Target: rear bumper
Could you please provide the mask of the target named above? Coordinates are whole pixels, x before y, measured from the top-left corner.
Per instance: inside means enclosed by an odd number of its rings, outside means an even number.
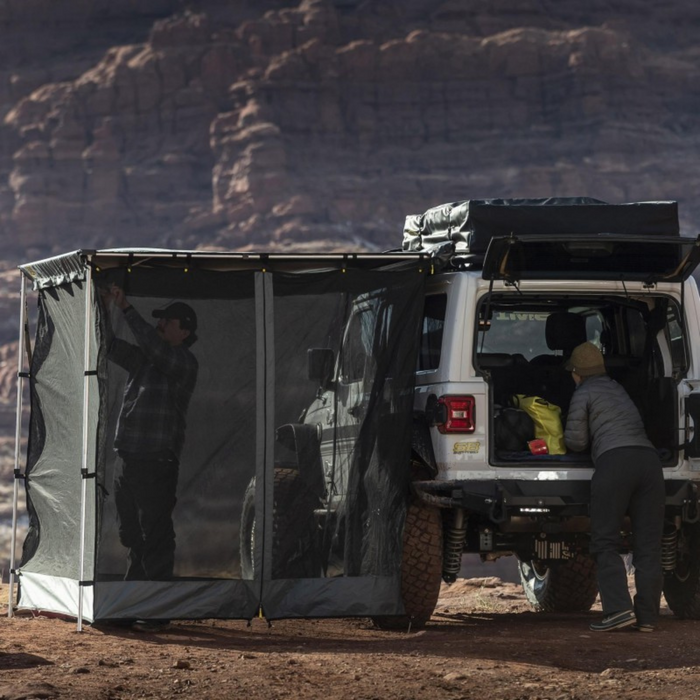
[[[444,508],[458,508],[488,516],[494,522],[505,522],[512,514],[546,512],[563,516],[588,515],[590,503],[590,480],[552,481],[501,480],[465,481],[417,481],[412,483],[416,493],[426,504]],[[691,521],[698,513],[698,489],[695,483],[685,480],[666,480],[666,508],[677,509],[685,521]]]

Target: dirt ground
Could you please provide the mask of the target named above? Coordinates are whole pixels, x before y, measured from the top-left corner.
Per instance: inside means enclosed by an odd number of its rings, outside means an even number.
[[[700,621],[679,621],[664,607],[661,623],[652,635],[625,629],[610,633],[591,633],[587,626],[597,613],[558,615],[530,612],[518,585],[491,578],[465,579],[443,589],[437,610],[425,630],[418,632],[382,632],[365,619],[276,621],[270,628],[264,620],[242,621],[175,622],[169,630],[155,634],[108,627],[87,627],[79,634],[74,622],[27,614],[0,618],[0,699],[9,700],[36,698],[241,698],[245,700],[287,698],[354,699],[465,698],[483,700],[582,700],[591,698],[682,699],[697,697],[700,680]],[[7,587],[0,587],[0,600],[7,601]]]

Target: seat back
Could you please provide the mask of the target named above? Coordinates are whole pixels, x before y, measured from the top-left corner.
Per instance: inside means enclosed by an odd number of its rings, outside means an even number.
[[[548,348],[554,352],[548,355],[541,355],[531,359],[531,364],[540,365],[546,365],[563,364],[563,359],[570,356],[574,348],[587,340],[585,318],[577,314],[566,312],[555,312],[548,316],[545,328],[545,338]],[[555,351],[561,351],[562,355],[554,355]]]
[[[548,348],[553,351],[562,351],[559,355],[554,354],[536,356],[530,362],[532,377],[537,386],[537,395],[541,396],[552,403],[561,407],[563,414],[566,414],[575,385],[569,373],[564,370],[565,359],[569,357],[574,348],[587,340],[585,319],[577,314],[566,312],[555,312],[548,316],[545,328],[545,337]]]

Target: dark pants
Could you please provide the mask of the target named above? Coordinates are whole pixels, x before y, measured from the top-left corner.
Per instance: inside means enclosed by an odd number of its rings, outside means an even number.
[[[115,481],[115,498],[119,524],[119,534],[122,545],[128,548],[128,567],[124,580],[167,580],[172,578],[174,565],[175,537],[172,515],[176,502],[176,491],[178,476],[178,461],[173,458],[157,458],[120,453],[122,460],[122,473]]]
[[[658,617],[663,578],[661,555],[665,497],[665,487],[661,464],[655,451],[647,448],[623,447],[604,452],[597,460],[591,484],[591,552],[596,558],[598,583],[604,615],[634,608],[639,623],[654,625]],[[629,594],[625,565],[620,555],[621,541],[620,532],[625,514],[630,516],[632,532],[632,549],[635,574],[636,594],[633,605]]]

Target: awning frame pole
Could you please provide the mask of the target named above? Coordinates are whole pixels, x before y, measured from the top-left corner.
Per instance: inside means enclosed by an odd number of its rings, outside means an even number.
[[[19,488],[19,480],[25,477],[20,470],[20,461],[24,380],[26,376],[22,370],[24,365],[23,340],[23,335],[25,331],[26,281],[24,273],[20,273],[21,278],[20,295],[20,313],[17,368],[16,425],[15,436],[14,473],[13,493],[12,526],[10,561],[8,611],[8,618],[12,618],[14,614],[14,606],[13,602],[14,596],[17,524]]]
[[[83,592],[84,588],[86,516],[87,501],[88,461],[89,426],[89,416],[90,382],[92,374],[90,366],[91,359],[90,346],[90,332],[92,325],[92,268],[89,259],[86,262],[85,291],[85,306],[84,313],[85,317],[84,336],[84,370],[83,403],[82,459],[81,468],[82,482],[81,489],[80,538],[80,559],[78,589],[78,602],[77,631],[81,633],[83,626]]]

